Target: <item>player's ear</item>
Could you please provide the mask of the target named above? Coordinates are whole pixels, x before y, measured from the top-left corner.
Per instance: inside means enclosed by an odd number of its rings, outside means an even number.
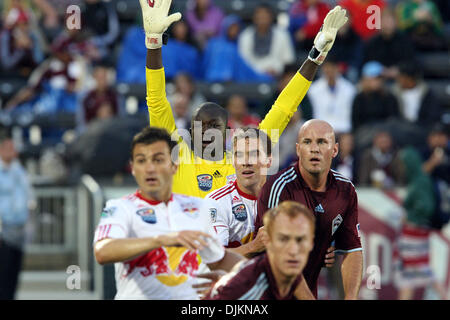
[[[339,143],[335,143],[334,147],[333,148],[333,156],[331,157],[335,158],[338,154],[339,150]]]
[[[129,163],[131,170],[131,174],[135,177],[134,165],[133,164],[133,159],[131,159],[130,158]]]
[[[300,145],[297,141],[296,146],[296,153],[299,159],[300,159]]]

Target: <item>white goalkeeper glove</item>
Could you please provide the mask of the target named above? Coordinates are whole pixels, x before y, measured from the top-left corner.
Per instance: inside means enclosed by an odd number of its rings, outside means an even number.
[[[146,36],[146,47],[149,49],[155,49],[160,48],[163,44],[163,34],[173,22],[180,20],[182,15],[178,12],[168,16],[168,14],[171,4],[172,0],[139,0],[141,6],[143,17],[143,23]]]
[[[319,65],[324,61],[326,56],[331,49],[334,43],[336,37],[337,31],[349,20],[346,16],[346,11],[339,6],[337,6],[330,11],[329,11],[318,34],[316,36],[314,40],[314,45],[308,56],[308,59]]]

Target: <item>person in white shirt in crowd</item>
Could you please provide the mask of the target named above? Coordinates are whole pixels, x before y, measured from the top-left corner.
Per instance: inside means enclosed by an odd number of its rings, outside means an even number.
[[[274,24],[274,14],[269,4],[262,3],[255,9],[253,17],[253,24],[242,31],[239,37],[238,42],[239,52],[247,63],[256,71],[274,76],[280,75],[283,71],[285,66],[294,62],[295,58],[295,54],[292,40],[287,30],[280,27]]]
[[[346,133],[352,131],[352,124],[351,117],[353,100],[357,91],[354,85],[340,74],[338,62],[331,52],[327,57],[326,61],[322,64],[322,76],[317,80],[312,83],[310,89],[307,94],[312,106],[313,118],[327,121],[334,128],[336,133]]]
[[[30,208],[33,204],[33,197],[31,185],[26,172],[17,158],[18,155],[8,129],[0,127],[0,300],[14,300],[20,272],[22,268],[22,264],[26,234],[25,228],[29,215]]]
[[[131,150],[131,168],[139,189],[133,194],[117,199],[109,200],[103,210],[99,224],[95,232],[94,245],[95,258],[99,264],[115,263],[117,293],[114,299],[168,299],[191,300],[200,298],[194,288],[196,274],[201,262],[206,263],[211,270],[218,269],[228,271],[245,257],[225,250],[212,227],[208,200],[172,193],[173,176],[176,172],[177,165],[171,155],[176,154],[173,149],[177,145],[163,128],[146,127],[134,137]]]

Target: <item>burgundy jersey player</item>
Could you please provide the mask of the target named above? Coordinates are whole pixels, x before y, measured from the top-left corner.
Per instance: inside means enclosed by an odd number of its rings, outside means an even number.
[[[307,122],[303,125],[299,132],[296,149],[299,160],[296,164],[285,169],[268,179],[261,192],[257,204],[258,212],[255,224],[255,230],[262,226],[262,216],[268,209],[273,208],[283,201],[292,200],[303,204],[313,211],[316,219],[315,239],[314,245],[303,273],[307,283],[313,294],[317,297],[317,281],[328,248],[334,239],[337,253],[345,253],[341,268],[345,295],[346,299],[356,299],[357,297],[362,276],[362,248],[359,235],[357,200],[355,189],[352,182],[337,172],[330,169],[332,159],[338,154],[338,148],[332,127],[324,121],[314,119]]]
[[[277,207],[268,211],[263,217],[265,229],[267,233],[266,252],[250,260],[238,264],[231,273],[224,276],[219,280],[206,296],[205,299],[224,300],[289,300],[296,299],[296,292],[298,288],[303,289],[306,285],[302,273],[303,269],[307,262],[308,256],[313,247],[315,219],[311,211],[304,205],[291,201],[287,201],[282,203]]]

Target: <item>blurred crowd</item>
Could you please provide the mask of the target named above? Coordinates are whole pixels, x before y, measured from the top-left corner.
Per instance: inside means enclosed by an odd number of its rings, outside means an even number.
[[[424,170],[437,179],[450,183],[448,155],[449,106],[429,84],[429,74],[425,77],[422,60],[423,55],[437,54],[448,58],[450,38],[450,5],[446,0],[291,0],[287,10],[279,11],[276,1],[258,1],[250,14],[244,15],[237,9],[231,12],[224,9],[225,0],[173,0],[173,7],[183,9],[183,18],[169,29],[170,40],[163,50],[163,61],[168,84],[168,95],[178,128],[188,128],[191,113],[196,106],[210,98],[198,89],[198,84],[221,83],[268,84],[273,90],[273,96],[268,99],[250,99],[242,94],[236,93],[219,102],[230,112],[230,128],[245,126],[257,126],[308,52],[327,12],[337,3],[346,9],[350,20],[339,32],[333,49],[282,137],[280,144],[280,168],[287,167],[296,157],[293,146],[298,129],[306,119],[319,118],[327,121],[335,128],[340,146],[339,156],[335,160],[334,167],[360,185],[388,188],[406,184],[406,177],[398,160],[398,149],[410,143],[422,153]],[[6,0],[1,2],[0,64],[1,70],[0,82],[13,79],[23,84],[18,90],[1,94],[0,122],[6,126],[18,126],[24,129],[20,137],[24,140],[21,151],[26,155],[29,140],[40,146],[72,145],[95,124],[122,119],[135,114],[146,120],[145,89],[145,62],[146,50],[138,1],[133,19],[124,19],[118,12],[118,1],[86,0]],[[120,90],[122,84],[141,89],[141,96],[130,98]],[[69,115],[69,125],[63,121],[57,115]],[[43,148],[33,155],[42,158]],[[450,80],[449,75],[438,80]]]

